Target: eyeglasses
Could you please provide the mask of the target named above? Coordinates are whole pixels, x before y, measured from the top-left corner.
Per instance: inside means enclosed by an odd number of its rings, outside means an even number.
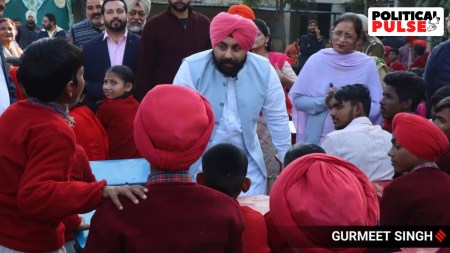
[[[350,34],[346,34],[342,31],[332,31],[333,35],[333,37],[338,38],[336,39],[341,39],[343,37],[345,41],[346,41],[350,42],[354,40],[354,36]]]
[[[144,11],[140,11],[132,10],[128,12],[128,15],[133,16],[137,15],[136,14],[140,17],[145,17],[145,13]]]

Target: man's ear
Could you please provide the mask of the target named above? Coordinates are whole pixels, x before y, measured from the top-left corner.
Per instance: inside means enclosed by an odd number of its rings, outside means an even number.
[[[251,185],[251,181],[250,179],[246,177],[241,186],[241,191],[244,193],[248,191]]]
[[[365,112],[364,113],[364,108],[362,103],[361,102],[357,102],[355,106],[354,107],[354,111],[355,115],[359,116],[359,117],[363,116],[367,116]]]
[[[199,172],[196,176],[196,182],[201,185],[204,185],[204,176],[202,172]]]
[[[407,99],[403,101],[400,102],[401,106],[404,111],[410,111],[411,110],[412,100],[410,97],[409,99]]]

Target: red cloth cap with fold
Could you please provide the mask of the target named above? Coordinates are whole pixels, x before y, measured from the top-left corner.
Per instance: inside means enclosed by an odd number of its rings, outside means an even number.
[[[379,217],[379,206],[377,197],[372,184],[365,174],[353,164],[338,157],[325,154],[310,154],[297,159],[288,165],[276,180],[270,195],[270,208],[273,221],[279,231],[293,246],[302,248],[302,252],[317,252],[319,239],[304,227],[327,226],[375,226]],[[346,252],[358,252],[362,249],[342,249]],[[320,249],[319,252],[332,252],[332,250]]]
[[[424,46],[422,47],[427,48],[427,42],[424,40],[415,40],[413,44],[414,46],[419,45]]]
[[[200,158],[207,146],[213,130],[215,120],[213,112],[210,104],[205,97],[193,90],[182,86],[172,85],[158,85],[148,92],[142,101],[136,114],[134,124],[134,136],[136,145],[141,154],[148,160],[150,164],[157,167],[161,170],[176,171],[189,169],[190,166]]]
[[[236,15],[231,14],[224,12],[222,12],[215,16],[211,23],[210,28],[210,36],[212,47],[216,46],[222,41],[228,37],[234,38],[242,49],[246,51],[249,51],[253,45],[257,37],[258,29],[252,20]]]
[[[254,20],[256,17],[252,9],[246,5],[233,5],[228,9],[228,13],[232,14],[236,14],[248,19]]]
[[[411,153],[422,159],[433,161],[447,150],[449,146],[449,141],[441,129],[427,119],[420,116],[408,113],[399,113],[394,116],[392,125],[393,129],[393,133],[399,144]]]

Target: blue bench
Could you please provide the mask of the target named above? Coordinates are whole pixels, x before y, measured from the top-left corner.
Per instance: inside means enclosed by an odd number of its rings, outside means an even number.
[[[116,186],[121,185],[145,185],[149,174],[150,174],[150,165],[145,159],[142,158],[138,159],[109,160],[101,161],[91,161],[90,164],[93,173],[98,181],[105,179],[108,185]],[[84,249],[89,231],[83,231],[76,233],[75,239],[78,249]],[[81,217],[84,218],[85,222],[89,224],[92,217],[95,212],[95,210],[85,214],[80,214]]]

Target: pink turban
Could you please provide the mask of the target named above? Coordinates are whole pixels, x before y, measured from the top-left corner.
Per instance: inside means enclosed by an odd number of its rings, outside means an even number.
[[[287,240],[295,247],[311,247],[303,250],[312,252],[317,245],[318,238],[304,227],[331,226],[375,226],[379,217],[379,205],[375,191],[371,182],[361,170],[351,163],[335,156],[323,154],[310,154],[295,160],[285,168],[275,182],[270,195],[270,209],[273,222],[283,236]]]
[[[136,145],[141,154],[148,160],[150,164],[155,166],[162,170],[178,171],[179,170],[186,170],[196,161],[200,158],[206,148],[213,129],[215,120],[211,106],[207,99],[197,92],[191,89],[182,86],[170,85],[158,85],[150,91],[149,91],[142,101],[137,112],[134,123],[134,136]]]
[[[399,144],[411,153],[422,159],[433,161],[447,150],[449,146],[449,141],[443,132],[434,124],[425,118],[420,116],[408,113],[397,113],[393,120],[393,133]]]
[[[246,5],[233,5],[228,9],[228,13],[233,14],[235,14],[251,20],[255,19],[256,17],[252,9]]]
[[[244,18],[238,15],[234,15],[224,12],[222,12],[215,16],[211,23],[210,28],[211,43],[214,48],[217,44],[224,40],[225,38],[230,37],[234,38],[242,49],[246,51],[249,51],[254,43],[258,32],[258,29],[252,20]]]

